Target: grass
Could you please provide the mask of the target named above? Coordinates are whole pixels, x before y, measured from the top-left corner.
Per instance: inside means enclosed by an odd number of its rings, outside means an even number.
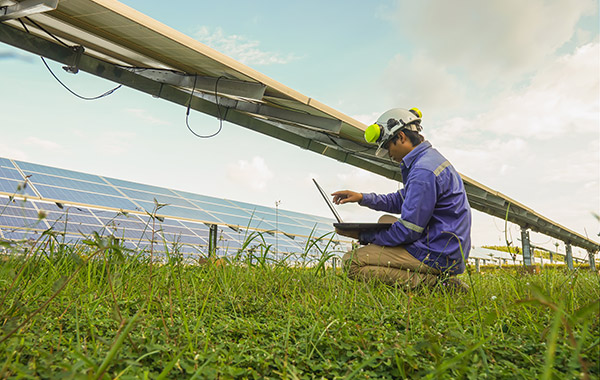
[[[471,274],[472,293],[458,296],[441,289],[408,290],[376,283],[354,282],[338,272],[319,265],[296,267],[282,261],[266,265],[255,259],[253,264],[240,257],[223,265],[187,266],[175,251],[163,264],[152,263],[146,255],[123,252],[113,239],[97,236],[77,246],[61,246],[49,233],[21,255],[8,246],[0,268],[0,378],[216,378],[287,378],[291,379],[340,378],[510,378],[539,379],[598,378],[600,350],[599,315],[600,282],[597,274],[586,271],[570,272],[553,268],[534,276],[511,271]]]
[[[0,296],[0,378],[170,379],[174,378],[215,379],[334,379],[397,378],[453,379],[460,378],[555,379],[600,378],[600,276],[587,270],[568,271],[549,266],[539,274],[525,274],[516,269],[479,273],[467,272],[460,277],[472,285],[470,294],[459,295],[438,288],[415,290],[350,280],[338,269],[325,267],[334,254],[327,241],[319,245],[310,239],[295,261],[275,259],[259,233],[250,234],[243,246],[245,251],[207,265],[191,265],[175,247],[157,262],[155,252],[132,252],[122,248],[115,239],[94,234],[77,245],[63,245],[59,234],[49,230],[36,241],[19,244],[0,241]],[[321,257],[313,258],[307,253],[317,248]]]

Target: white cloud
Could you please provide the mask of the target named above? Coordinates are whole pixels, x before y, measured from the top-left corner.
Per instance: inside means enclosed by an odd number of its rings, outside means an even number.
[[[33,136],[32,136],[25,139],[25,144],[33,147],[43,149],[49,151],[56,151],[62,149],[61,145],[53,141],[43,139]]]
[[[100,156],[104,156],[108,154],[117,155],[123,154],[132,148],[132,142],[135,141],[136,135],[135,133],[124,131],[112,131],[108,130],[106,131],[102,131],[99,135],[90,137],[94,140],[94,149],[101,152]]]
[[[442,0],[428,1],[398,1],[396,9],[389,13],[387,17],[400,27],[401,31],[410,37],[419,49],[423,50],[437,62],[461,68],[469,76],[481,82],[489,82],[493,80],[506,81],[507,78],[533,71],[558,49],[573,38],[576,25],[580,18],[597,12],[597,2],[592,0],[574,0],[569,2],[536,0],[525,1],[511,0],[480,1],[468,0],[446,1]],[[579,34],[579,38],[586,36]]]
[[[600,120],[600,74],[598,70],[598,62],[600,58],[600,46],[596,43],[580,47],[574,54],[561,57],[537,73],[533,78],[530,85],[519,93],[505,98],[496,106],[494,111],[481,121],[486,128],[498,132],[540,139],[547,139],[573,133],[597,133]]]
[[[262,191],[266,189],[268,183],[274,176],[272,172],[268,167],[263,158],[255,155],[250,161],[242,160],[238,160],[237,162],[229,164],[227,168],[227,174],[230,179],[237,183],[239,183],[245,188],[249,187],[257,191]]]
[[[1,143],[0,144],[0,156],[6,158],[25,161],[29,159],[27,153],[20,149],[18,149],[13,146]]]
[[[433,118],[432,113],[440,113],[460,106],[464,103],[465,89],[457,77],[447,71],[444,64],[435,61],[422,54],[417,54],[410,58],[397,54],[389,63],[382,76],[380,85],[385,91],[391,106],[404,105],[404,108],[410,108],[415,106],[421,109],[430,110],[428,117]]]
[[[574,52],[546,61],[523,87],[499,94],[488,105],[489,109],[476,116],[451,119],[441,123],[440,127],[427,131],[427,136],[454,165],[462,173],[524,204],[545,216],[579,233],[595,228],[593,220],[589,216],[591,211],[599,209],[600,177],[600,76],[597,65],[600,59],[600,47],[597,41],[577,48]]]
[[[505,141],[507,136],[544,141],[560,137],[565,138],[570,135],[579,136],[598,137],[600,121],[600,75],[597,65],[600,58],[600,44],[594,43],[580,47],[572,54],[559,57],[542,68],[532,78],[529,85],[524,88],[501,94],[495,101],[490,103],[490,110],[473,118],[455,118],[448,121],[431,133],[442,141],[448,141],[460,136],[460,141],[470,140],[477,143],[489,136],[502,136]]]
[[[0,51],[0,61],[3,60],[16,60],[25,62],[29,63],[33,62],[33,57],[31,56],[22,54],[18,52],[8,51]]]
[[[267,65],[272,64],[286,64],[298,58],[292,54],[283,55],[279,53],[264,51],[259,48],[260,41],[250,40],[246,37],[241,35],[226,35],[221,27],[212,30],[207,27],[203,26],[195,33],[195,37],[201,42],[224,54],[229,56],[245,64]]]
[[[600,180],[600,140],[591,141],[587,144],[580,144],[580,149],[573,150],[554,155],[547,158],[546,164],[548,168],[562,168],[559,170],[547,170],[542,173],[541,180],[545,183],[557,183],[561,182],[581,186],[581,190],[593,188],[598,188],[598,183]]]
[[[387,110],[383,110],[380,112],[375,112],[368,114],[363,114],[351,115],[351,117],[367,125],[371,125],[372,124],[378,119],[381,114]]]

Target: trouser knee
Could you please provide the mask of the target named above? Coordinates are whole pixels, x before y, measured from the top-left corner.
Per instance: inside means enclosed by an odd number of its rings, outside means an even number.
[[[359,269],[359,264],[357,260],[355,259],[356,251],[357,250],[352,250],[348,252],[342,257],[342,266],[344,270],[348,277],[352,277],[351,278],[355,276]]]

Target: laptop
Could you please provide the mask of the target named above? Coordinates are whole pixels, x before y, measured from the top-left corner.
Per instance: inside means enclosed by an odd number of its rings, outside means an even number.
[[[349,231],[358,231],[377,230],[386,229],[393,225],[390,223],[366,223],[344,222],[339,214],[335,208],[333,203],[329,196],[321,187],[313,177],[313,181],[330,209],[334,215],[338,223],[333,223],[334,227],[340,230]]]

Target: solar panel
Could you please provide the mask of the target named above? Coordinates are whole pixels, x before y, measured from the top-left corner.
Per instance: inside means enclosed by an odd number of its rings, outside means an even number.
[[[332,232],[332,221],[325,218],[258,205],[132,182],[30,163],[0,158],[0,237],[10,240],[36,239],[45,230],[51,229],[61,241],[68,244],[77,244],[94,233],[104,236],[114,236],[126,248],[164,255],[175,253],[191,257],[208,254],[210,225],[218,225],[216,247],[216,255],[237,255],[243,246],[274,259],[302,253],[309,237]],[[10,199],[16,190],[16,186],[25,180],[23,174],[27,175],[29,184],[16,198]],[[320,255],[320,250],[314,247],[307,252],[311,255]],[[166,205],[156,210],[156,202]],[[248,245],[246,239],[254,238]]]

